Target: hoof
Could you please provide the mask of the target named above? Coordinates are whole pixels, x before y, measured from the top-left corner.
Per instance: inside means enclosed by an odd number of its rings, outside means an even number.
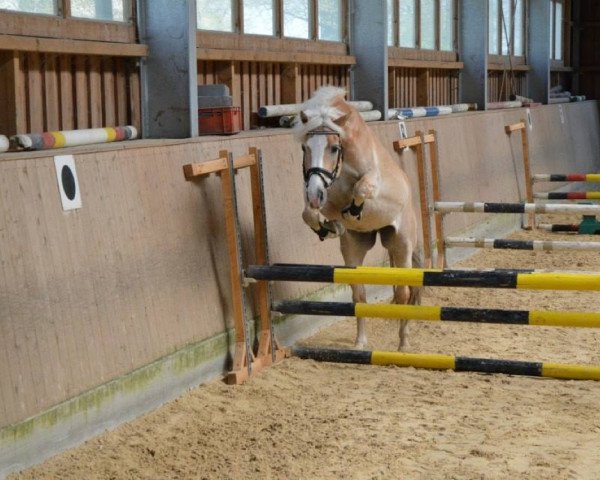
[[[364,350],[367,346],[367,342],[365,341],[356,341],[355,344],[355,349],[358,350]]]

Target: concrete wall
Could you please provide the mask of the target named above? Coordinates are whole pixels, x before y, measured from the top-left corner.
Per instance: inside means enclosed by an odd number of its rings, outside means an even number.
[[[301,152],[287,130],[271,130],[226,137],[207,137],[181,141],[143,141],[59,151],[74,154],[83,203],[82,209],[64,213],[61,207],[51,152],[0,155],[0,474],[30,464],[174,397],[187,387],[217,376],[225,370],[227,346],[231,339],[231,316],[228,268],[219,180],[215,177],[193,183],[184,181],[181,167],[186,163],[214,159],[224,147],[239,156],[255,145],[263,151],[268,234],[272,262],[342,264],[337,240],[322,242],[301,222],[302,200]],[[506,136],[504,126],[526,117],[524,108],[406,121],[410,135],[419,130],[437,129],[444,199],[460,201],[518,201],[524,192],[519,135]],[[531,110],[533,125],[530,135],[532,168],[536,173],[600,172],[600,144],[597,102],[542,106]],[[252,227],[248,172],[237,174],[238,196],[244,243],[251,263],[250,243]],[[448,217],[446,234],[464,232],[486,217],[479,215],[456,214]],[[300,297],[323,287],[315,284],[279,284],[274,287],[275,298]],[[398,136],[397,122],[382,122],[372,126],[389,149]],[[399,159],[417,186],[413,153],[407,151]],[[387,261],[379,246],[366,258],[370,265]],[[284,343],[300,332],[280,325]]]

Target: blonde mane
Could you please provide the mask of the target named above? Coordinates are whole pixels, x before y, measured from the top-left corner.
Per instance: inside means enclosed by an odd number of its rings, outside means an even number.
[[[338,125],[333,122],[344,115],[342,111],[332,105],[335,99],[345,97],[346,91],[342,88],[331,86],[325,86],[317,90],[314,95],[301,106],[301,112],[309,119],[304,123],[298,115],[295,122],[294,135],[298,141],[302,141],[308,132],[320,127],[326,127],[343,136],[343,129]]]

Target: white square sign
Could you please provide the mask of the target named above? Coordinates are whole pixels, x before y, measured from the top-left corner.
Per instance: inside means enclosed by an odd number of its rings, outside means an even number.
[[[74,158],[72,155],[54,156],[54,161],[58,185],[62,206],[65,211],[82,208],[82,204]]]

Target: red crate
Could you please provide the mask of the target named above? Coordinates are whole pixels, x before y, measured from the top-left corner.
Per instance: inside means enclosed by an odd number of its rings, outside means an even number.
[[[199,135],[222,134],[233,134],[238,133],[241,129],[242,124],[241,117],[241,111],[240,107],[215,107],[211,108],[202,108],[198,110],[199,126]]]

